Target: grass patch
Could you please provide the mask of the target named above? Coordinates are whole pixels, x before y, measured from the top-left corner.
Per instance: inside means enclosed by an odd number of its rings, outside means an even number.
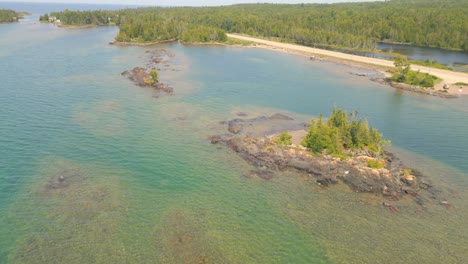
[[[228,36],[228,38],[224,43],[228,45],[232,45],[249,46],[254,46],[256,45],[255,42],[243,40],[233,38],[229,38]]]
[[[468,83],[462,82],[457,82],[455,83],[454,84],[454,85],[461,86],[468,86]]]
[[[371,168],[378,169],[384,168],[385,166],[385,165],[384,161],[377,159],[373,160],[375,159],[369,159],[367,162],[367,166]]]
[[[292,143],[291,138],[292,140],[292,136],[286,131],[284,131],[281,135],[273,140],[275,143],[280,144],[287,145],[291,145]]]
[[[434,68],[442,69],[447,70],[453,70],[453,69],[434,60],[428,60],[428,59],[423,61],[419,60],[410,60],[409,62],[412,64],[429,67]]]

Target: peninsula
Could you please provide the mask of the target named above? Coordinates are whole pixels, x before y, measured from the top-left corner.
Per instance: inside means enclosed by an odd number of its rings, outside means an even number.
[[[0,9],[0,23],[4,23],[17,22],[22,16],[23,18],[24,13],[13,11],[15,10],[4,9]]]
[[[365,51],[376,52],[377,42],[392,43],[400,43],[417,46],[464,51],[468,50],[467,28],[465,22],[468,9],[463,0],[443,1],[437,0],[430,3],[423,1],[393,1],[361,3],[315,4],[242,4],[229,6],[207,7],[173,7],[169,8],[153,7],[120,10],[76,11],[67,10],[42,15],[40,21],[60,21],[61,26],[72,27],[84,27],[110,25],[119,25],[119,32],[115,38],[116,44],[136,44],[140,45],[173,41],[179,41],[183,43],[224,43],[231,44],[238,40],[259,43],[264,47],[312,56],[319,56],[323,59],[373,68],[382,72],[389,78],[388,69],[394,66],[393,61],[371,58],[318,49],[314,47],[337,48],[353,51]],[[410,86],[405,88],[419,92],[450,97],[468,93],[468,74],[413,64],[409,66],[413,71],[425,76],[402,81]],[[418,89],[418,87],[432,87],[436,89]],[[411,10],[418,10],[417,14]]]
[[[260,44],[257,47],[308,56],[321,56],[321,58],[336,61],[337,59],[341,62],[356,63],[361,66],[366,66],[376,70],[380,70],[383,74],[388,74],[386,70],[394,67],[393,61],[354,55],[345,53],[303,46],[289,43],[285,43],[236,34],[227,34],[229,38],[232,38]],[[468,87],[466,87],[468,83],[468,74],[463,72],[459,72],[433,68],[412,64],[411,63],[410,67],[414,70],[434,75],[442,79],[442,82],[437,85],[436,89],[440,89],[445,85],[449,85],[449,92],[453,94],[468,94]],[[463,85],[454,85],[457,83],[463,83]],[[460,87],[465,87],[465,88],[460,91]]]

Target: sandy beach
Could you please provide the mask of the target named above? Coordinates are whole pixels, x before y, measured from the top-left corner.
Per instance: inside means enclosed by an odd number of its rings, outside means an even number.
[[[394,66],[392,61],[366,57],[326,50],[286,43],[277,42],[234,34],[227,34],[228,37],[241,40],[253,42],[259,44],[257,47],[312,57],[313,56],[320,56],[321,59],[348,64],[354,66],[358,66],[380,71],[388,76],[387,69]],[[456,86],[453,84],[459,82],[468,83],[468,74],[466,73],[445,70],[421,66],[412,64],[410,69],[434,75],[442,79],[442,82],[434,86],[435,90],[440,90],[445,84],[449,85],[449,93],[454,94],[461,94],[468,95],[468,86]]]

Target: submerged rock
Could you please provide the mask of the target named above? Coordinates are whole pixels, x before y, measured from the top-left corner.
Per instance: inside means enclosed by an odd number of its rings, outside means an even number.
[[[188,209],[180,208],[182,209],[172,209],[165,215],[152,236],[154,249],[158,253],[159,259],[155,259],[155,263],[178,263],[182,264],[203,263],[229,263],[224,257],[221,251],[217,249],[215,240],[207,231],[206,225],[207,221],[202,214],[193,212]]]
[[[264,180],[271,180],[274,176],[274,172],[269,170],[262,170],[258,169],[260,170],[252,170],[250,171],[246,174],[244,174],[244,177],[249,178],[257,177],[260,178]]]
[[[294,119],[285,115],[278,113],[273,114],[270,118],[270,119],[285,120],[294,120]]]
[[[294,119],[282,114],[277,113],[270,116],[260,116],[253,118],[248,119],[236,118],[231,120],[227,122],[228,126],[228,131],[234,134],[264,135],[271,134],[279,132],[283,132],[285,130],[295,130],[302,129],[308,124],[305,124],[294,122]],[[236,115],[240,116],[246,116],[249,114],[241,112]]]
[[[122,72],[121,75],[126,77],[137,85],[141,87],[151,87],[155,89],[156,91],[160,92],[164,92],[168,94],[172,94],[173,92],[173,88],[161,82],[152,80],[152,79],[149,73],[150,70],[146,68],[142,67],[136,67],[131,70]]]

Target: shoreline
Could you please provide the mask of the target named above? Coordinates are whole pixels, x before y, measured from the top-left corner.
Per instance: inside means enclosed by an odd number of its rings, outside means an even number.
[[[372,70],[379,72],[384,75],[384,78],[391,77],[387,70],[394,67],[393,62],[380,59],[371,58],[343,53],[325,50],[293,44],[276,42],[267,40],[233,34],[226,34],[231,38],[254,42],[256,45],[251,47],[264,49],[302,56],[308,57],[312,60],[320,60],[332,62],[340,64]],[[418,90],[410,85],[403,84],[399,84],[395,86],[385,81],[381,82],[393,87],[419,93],[447,98],[454,98],[463,95],[468,95],[468,86],[453,85],[458,82],[468,83],[468,74],[458,72],[454,72],[411,64],[411,70],[425,72],[434,75],[442,79],[441,83],[434,85],[434,90]],[[444,85],[449,85],[448,93],[438,91],[443,89]]]

